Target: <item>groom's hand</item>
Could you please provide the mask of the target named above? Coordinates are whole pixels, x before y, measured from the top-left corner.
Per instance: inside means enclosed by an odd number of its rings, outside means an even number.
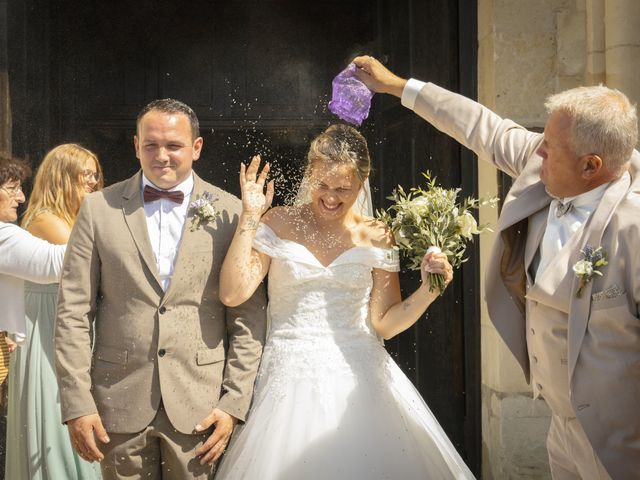
[[[203,466],[206,463],[211,465],[217,461],[224,452],[238,419],[219,409],[216,408],[196,426],[195,430],[199,432],[206,430],[213,425],[214,431],[203,444],[195,452],[197,456],[202,456],[200,462]]]
[[[97,461],[99,462],[103,460],[104,456],[97,446],[95,439],[97,438],[104,443],[108,443],[110,440],[98,414],[82,416],[68,421],[67,425],[72,445],[81,458],[89,462]]]

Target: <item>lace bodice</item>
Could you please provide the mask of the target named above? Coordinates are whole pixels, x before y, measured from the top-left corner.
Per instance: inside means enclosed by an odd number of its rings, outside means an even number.
[[[269,290],[271,325],[271,335],[286,336],[292,334],[299,338],[304,337],[311,339],[328,334],[348,334],[354,330],[368,331],[367,323],[369,299],[372,286],[372,267],[398,272],[399,266],[396,250],[373,247],[353,247],[345,251],[325,267],[316,258],[304,245],[292,241],[280,239],[266,224],[260,224],[253,247],[272,258],[269,274]]]
[[[379,268],[396,272],[400,268],[396,250],[373,247],[354,247],[345,251],[327,266],[323,266],[306,247],[293,241],[281,239],[265,224],[260,224],[253,247],[272,258],[268,278],[270,326],[266,348],[267,357],[284,361],[288,365],[284,370],[291,374],[295,374],[292,369],[302,376],[321,375],[321,370],[328,374],[337,370],[351,371],[353,367],[349,357],[363,354],[362,349],[370,350],[373,344],[380,347],[377,339],[368,325],[369,311],[369,299],[373,283],[372,268]],[[293,357],[298,368],[292,366]]]

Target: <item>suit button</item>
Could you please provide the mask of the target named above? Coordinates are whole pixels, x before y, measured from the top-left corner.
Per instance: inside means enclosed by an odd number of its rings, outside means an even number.
[[[536,386],[538,390],[542,390],[543,388],[541,384],[537,383]]]
[[[530,330],[532,335],[535,335],[535,331],[532,327]]]
[[[166,354],[166,350],[164,349],[160,349],[158,352],[158,356],[161,357],[162,357]]]
[[[159,309],[159,312],[160,314],[164,314],[166,311],[167,310],[165,306],[161,306]]]
[[[536,356],[534,355],[533,354],[532,359],[533,363],[536,363],[537,365],[538,361],[538,360]]]

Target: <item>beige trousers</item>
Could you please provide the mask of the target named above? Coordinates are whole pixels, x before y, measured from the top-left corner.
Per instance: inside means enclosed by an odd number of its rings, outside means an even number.
[[[179,432],[173,427],[161,405],[153,421],[143,431],[132,434],[121,434],[108,432],[111,441],[107,444],[100,444],[100,448],[105,457],[101,464],[103,480],[161,479],[166,480],[203,479],[213,478],[214,467],[208,465],[200,466],[200,459],[196,458],[195,450],[211,434],[210,430],[203,434],[189,435]]]
[[[547,446],[551,472],[553,480],[612,480],[598,458],[580,424],[576,418],[570,418],[562,417],[552,414],[551,424],[547,440]]]

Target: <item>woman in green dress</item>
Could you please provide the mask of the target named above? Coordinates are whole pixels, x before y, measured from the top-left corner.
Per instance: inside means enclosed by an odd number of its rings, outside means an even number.
[[[86,462],[77,455],[72,448],[66,426],[61,423],[58,389],[55,372],[54,333],[58,284],[43,285],[25,282],[26,339],[12,354],[9,376],[9,397],[7,419],[7,442],[5,479],[91,480],[100,478],[99,465]],[[101,167],[95,154],[77,144],[63,144],[50,151],[42,162],[35,177],[33,190],[21,225],[32,234],[53,244],[66,244],[83,198],[89,193],[102,187]]]

